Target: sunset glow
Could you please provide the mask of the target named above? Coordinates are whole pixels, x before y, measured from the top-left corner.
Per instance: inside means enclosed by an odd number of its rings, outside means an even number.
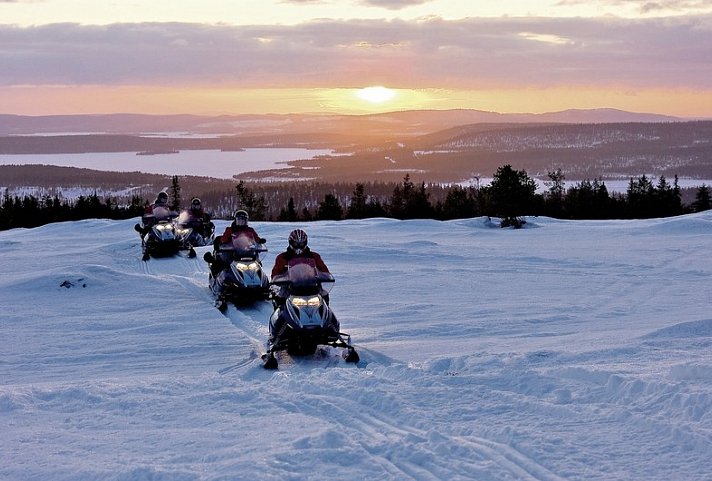
[[[393,99],[395,95],[395,91],[381,86],[375,86],[373,87],[367,87],[359,90],[356,94],[359,98],[368,102],[375,104],[381,104],[389,101]]]
[[[712,111],[712,90],[706,92],[650,90],[633,93],[624,91],[588,89],[567,89],[563,88],[510,90],[506,89],[462,90],[428,89],[394,89],[394,96],[387,101],[373,102],[359,97],[360,89],[276,89],[148,87],[128,86],[115,87],[91,86],[20,86],[7,89],[0,88],[0,104],[4,113],[29,115],[64,114],[89,114],[123,112],[162,114],[194,113],[200,115],[214,115],[236,113],[255,114],[307,112],[362,114],[424,109],[471,109],[509,113],[542,113],[577,108],[598,108],[602,105],[635,112],[661,112],[677,116],[699,118],[708,117]]]
[[[643,3],[632,0],[566,0],[474,2],[403,0],[308,2],[297,0],[209,0],[194,2],[157,0],[148,4],[86,0],[0,1],[0,66],[0,113],[39,115],[54,114],[130,112],[143,113],[290,113],[323,111],[353,114],[412,109],[473,109],[502,112],[545,112],[569,109],[609,108],[712,119],[712,5],[708,2]]]

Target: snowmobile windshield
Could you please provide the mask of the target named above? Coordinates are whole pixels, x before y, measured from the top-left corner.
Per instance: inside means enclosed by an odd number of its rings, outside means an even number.
[[[300,296],[317,294],[319,291],[319,284],[317,275],[317,271],[313,263],[299,263],[292,265],[290,264],[287,275],[289,280],[291,294]]]
[[[153,214],[157,220],[166,220],[170,218],[171,216],[171,212],[168,208],[160,206],[155,206],[153,209]]]
[[[290,286],[290,291],[295,295],[311,295],[318,294],[322,288],[322,283],[333,283],[334,280],[332,274],[319,272],[313,259],[309,258],[296,258],[289,261],[287,276]]]
[[[248,258],[255,259],[259,258],[260,254],[266,251],[266,249],[256,242],[252,236],[243,233],[232,237],[231,247],[234,251],[234,257],[237,259],[243,259]]]
[[[189,227],[198,227],[202,223],[202,219],[194,215],[189,211],[184,210],[180,214],[177,219],[177,223],[182,226]]]

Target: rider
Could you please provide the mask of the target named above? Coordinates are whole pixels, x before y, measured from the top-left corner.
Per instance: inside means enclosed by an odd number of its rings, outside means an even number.
[[[248,225],[249,216],[245,210],[237,210],[234,215],[234,221],[228,226],[220,237],[216,239],[215,244],[216,249],[220,244],[229,243],[233,236],[241,235],[245,235],[251,238],[253,242],[261,244],[266,243],[266,239],[260,237],[252,227]]]
[[[192,197],[191,204],[189,209],[191,214],[196,217],[203,219],[207,216],[209,221],[209,216],[205,212],[202,206],[201,200],[197,197]]]
[[[290,234],[288,240],[289,244],[285,252],[280,253],[276,258],[271,274],[272,282],[277,277],[286,273],[288,269],[289,262],[296,258],[313,259],[316,268],[319,272],[326,273],[330,272],[326,265],[319,254],[308,247],[308,237],[305,231],[298,229],[294,229]],[[273,291],[273,299],[276,307],[284,304],[288,294],[287,294],[285,286]],[[322,295],[328,305],[328,294],[323,290]]]
[[[206,238],[210,237],[214,231],[215,226],[211,221],[211,216],[207,213],[204,210],[200,199],[196,197],[192,198],[190,206],[188,210],[188,223],[191,224],[195,223],[199,233]],[[181,214],[181,219],[184,217]]]
[[[255,244],[263,244],[267,242],[266,239],[259,236],[255,229],[248,225],[249,216],[247,212],[243,210],[237,210],[234,215],[234,220],[225,230],[223,234],[215,239],[214,244],[214,251],[219,251],[221,244],[229,244],[234,236],[244,235],[251,239]],[[215,256],[210,264],[211,271],[215,277],[221,271],[226,268],[229,264],[220,259],[219,256]]]
[[[316,267],[320,272],[329,273],[328,268],[318,253],[310,250],[308,246],[308,237],[305,231],[298,229],[294,229],[290,234],[288,240],[289,244],[286,251],[280,254],[276,257],[275,262],[271,275],[273,279],[278,276],[287,272],[287,268],[289,261],[295,258],[310,258],[314,260]]]
[[[158,220],[162,220],[165,218],[165,214],[170,212],[168,204],[168,194],[164,191],[162,191],[157,194],[156,198],[152,204],[146,206],[142,218],[142,222],[143,226],[140,230],[138,229],[142,236],[149,232],[151,227],[156,224]],[[158,213],[160,217],[155,216]]]

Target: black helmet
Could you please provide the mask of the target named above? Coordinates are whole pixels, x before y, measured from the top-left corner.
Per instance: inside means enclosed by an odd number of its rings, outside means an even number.
[[[234,215],[235,224],[239,226],[245,226],[248,224],[248,220],[249,218],[248,213],[244,210],[237,210]]]
[[[191,204],[190,209],[193,210],[200,210],[201,208],[201,201],[199,198],[195,197],[191,200]]]
[[[157,196],[155,202],[155,204],[162,205],[164,205],[168,203],[168,194],[165,192],[160,192]]]
[[[289,241],[289,245],[297,254],[301,254],[307,246],[308,241],[308,237],[305,231],[299,229],[295,229],[290,233],[288,241]]]

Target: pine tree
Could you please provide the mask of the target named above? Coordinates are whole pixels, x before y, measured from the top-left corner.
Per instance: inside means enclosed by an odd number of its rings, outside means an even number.
[[[264,196],[258,196],[247,187],[244,181],[240,180],[236,188],[238,198],[239,208],[246,211],[252,220],[266,220],[266,206]]]
[[[298,214],[296,211],[293,197],[290,197],[288,203],[286,210],[282,208],[278,217],[279,221],[293,222],[298,220]]]
[[[332,194],[326,194],[323,201],[319,204],[317,216],[317,219],[324,220],[341,220],[343,216],[343,210],[336,196]]]
[[[488,191],[492,205],[492,214],[502,218],[502,226],[510,226],[520,227],[523,221],[520,217],[530,213],[535,196],[536,183],[524,170],[516,171],[509,164],[497,169]]]
[[[396,186],[390,199],[389,206],[390,215],[395,218],[400,219],[429,218],[433,216],[433,208],[429,201],[429,195],[426,189],[423,181],[417,189],[407,173],[402,182]]]
[[[549,215],[558,216],[561,214],[563,206],[565,176],[560,168],[555,171],[549,171],[547,175],[550,180],[544,182],[549,188],[546,198],[546,203],[547,201]]]
[[[169,190],[169,194],[170,208],[172,211],[179,212],[181,205],[181,188],[179,183],[178,176],[173,176],[172,179],[171,186]]]
[[[692,205],[693,211],[698,212],[709,210],[712,206],[709,188],[704,184],[698,188],[695,201]]]
[[[354,190],[351,198],[351,202],[348,208],[346,217],[350,219],[361,219],[367,217],[367,200],[363,183],[357,183]]]
[[[442,219],[459,219],[472,217],[477,215],[477,205],[473,187],[467,188],[455,185],[449,190],[444,202],[440,205],[438,210]]]

